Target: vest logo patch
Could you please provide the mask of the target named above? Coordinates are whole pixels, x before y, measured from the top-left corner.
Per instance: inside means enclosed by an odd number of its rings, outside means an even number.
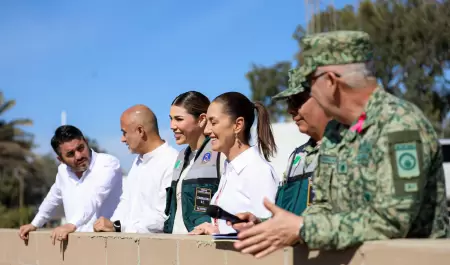
[[[175,167],[173,168],[178,169],[179,168],[181,161],[179,160],[177,160],[175,164]]]
[[[301,159],[301,156],[300,155],[296,155],[294,160],[293,163],[294,166],[298,164]]]
[[[211,152],[206,152],[208,153],[205,153],[202,159],[202,162],[203,164],[209,162],[211,158]]]

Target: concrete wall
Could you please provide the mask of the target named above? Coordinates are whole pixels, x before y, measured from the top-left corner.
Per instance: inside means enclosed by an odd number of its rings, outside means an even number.
[[[361,247],[340,252],[331,252],[307,251],[304,247],[288,248],[279,251],[265,258],[258,260],[248,255],[243,255],[233,250],[231,243],[227,242],[212,242],[210,237],[206,236],[141,235],[106,233],[99,234],[89,233],[80,233],[72,234],[66,244],[51,245],[49,231],[40,231],[32,233],[27,244],[19,239],[17,230],[0,229],[0,265],[54,265],[58,264],[81,265],[203,265],[305,265],[340,264],[363,265],[441,265],[450,265],[450,240],[404,240],[384,241],[368,243]]]

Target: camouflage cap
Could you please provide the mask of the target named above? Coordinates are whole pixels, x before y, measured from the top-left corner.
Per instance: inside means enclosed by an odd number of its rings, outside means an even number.
[[[289,75],[288,88],[273,97],[274,100],[284,99],[292,95],[300,93],[304,91],[305,90],[302,84],[305,79],[301,74],[298,68],[292,68],[294,69],[290,69],[288,75]]]
[[[274,97],[276,99],[285,98],[303,91],[305,86],[302,85],[308,75],[314,72],[319,66],[347,64],[371,61],[373,54],[373,50],[369,35],[365,32],[361,31],[334,31],[314,34],[304,36],[300,41],[302,61],[301,66],[295,70],[295,75],[293,85],[290,81],[289,88]]]

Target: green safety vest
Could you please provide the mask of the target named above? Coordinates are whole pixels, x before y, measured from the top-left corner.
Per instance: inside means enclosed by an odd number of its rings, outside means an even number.
[[[307,143],[295,149],[293,153],[291,154],[285,175],[278,189],[276,200],[276,205],[297,215],[301,215],[306,208],[311,204],[314,198],[314,190],[312,184],[313,178],[313,174],[317,166],[318,158],[318,148],[316,148],[316,142],[311,138]]]
[[[206,138],[204,142],[194,158],[194,162],[186,176],[183,180],[181,186],[181,191],[182,213],[184,223],[188,231],[192,231],[196,226],[206,222],[211,222],[211,218],[206,214],[206,210],[210,203],[213,196],[217,190],[220,180],[220,153],[211,150],[210,138]],[[174,169],[171,186],[167,188],[166,207],[165,214],[169,217],[164,226],[164,233],[172,233],[177,207],[177,200],[176,195],[177,185],[182,172],[190,163],[189,158],[192,150],[189,147],[182,150],[179,154]]]

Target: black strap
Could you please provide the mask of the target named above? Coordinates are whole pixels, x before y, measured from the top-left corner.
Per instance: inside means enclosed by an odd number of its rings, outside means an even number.
[[[180,173],[180,176],[184,170],[189,164],[189,158],[192,152],[192,151],[189,145],[185,150],[184,154],[184,158],[183,167]],[[204,141],[194,157],[194,161],[196,161],[199,156],[207,144],[210,140],[209,136],[208,138],[207,136]]]
[[[307,142],[300,146],[296,148],[295,149],[291,155],[292,159],[289,160],[290,165],[287,173],[286,178],[283,182],[283,183],[287,183],[288,179],[291,174],[293,166],[293,162],[295,158],[296,155],[301,152],[304,151],[305,147],[311,145],[309,146],[315,147],[317,143],[316,142],[316,141],[311,138],[307,141]]]
[[[286,182],[288,183],[295,182],[295,181],[307,179],[313,176],[314,174],[314,172],[306,172],[306,173],[288,178]]]
[[[221,153],[219,152],[217,152],[216,166],[217,176],[218,181],[220,181],[221,177],[220,166],[221,162],[220,157]]]
[[[284,181],[283,179],[283,183],[287,183],[287,181],[291,173],[292,168],[293,166],[293,162],[298,151],[301,147],[297,147],[292,153],[291,155],[292,159],[289,159],[289,163],[290,163],[287,174],[286,175]]]

